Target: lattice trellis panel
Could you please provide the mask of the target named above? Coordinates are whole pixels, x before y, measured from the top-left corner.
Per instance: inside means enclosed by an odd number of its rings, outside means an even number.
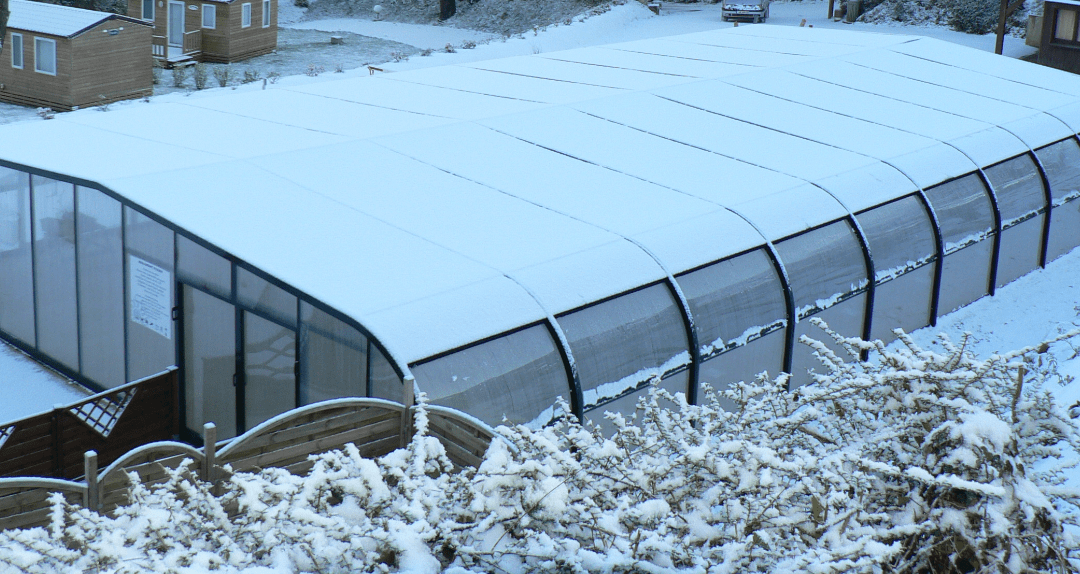
[[[125,410],[131,402],[136,391],[135,387],[121,392],[103,397],[95,401],[83,404],[68,411],[104,437],[108,437]]]
[[[0,448],[2,448],[6,442],[14,433],[16,429],[16,425],[9,425],[4,427],[0,427]]]

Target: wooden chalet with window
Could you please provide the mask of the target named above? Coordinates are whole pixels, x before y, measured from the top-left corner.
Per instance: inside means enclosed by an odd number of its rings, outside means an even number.
[[[153,24],[153,56],[169,65],[193,61],[229,63],[268,53],[274,50],[277,44],[277,0],[206,0],[195,2],[180,0],[128,0],[127,14]]]
[[[10,14],[0,66],[0,101],[64,111],[150,95],[152,91],[152,63],[148,53],[151,40],[151,28],[143,22],[124,16],[26,0],[10,0]]]
[[[1043,26],[1039,47],[1038,63],[1075,73],[1080,73],[1080,35],[1077,30],[1080,23],[1080,0],[1046,0],[1044,4]]]

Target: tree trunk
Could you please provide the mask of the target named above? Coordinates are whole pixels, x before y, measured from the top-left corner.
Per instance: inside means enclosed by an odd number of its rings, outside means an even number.
[[[456,13],[456,0],[440,0],[440,14],[439,18],[441,21],[449,19]],[[7,1],[5,0],[0,0],[1,1]]]
[[[3,54],[4,42],[6,38],[6,32],[9,13],[9,4],[8,0],[0,0],[0,54]]]

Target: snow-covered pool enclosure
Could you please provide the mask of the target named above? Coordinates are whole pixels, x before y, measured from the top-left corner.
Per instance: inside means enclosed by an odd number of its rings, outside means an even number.
[[[546,422],[559,395],[584,417],[632,406],[652,376],[695,401],[700,385],[747,378],[762,370],[804,373],[816,363],[797,339],[818,315],[843,334],[889,338],[891,328],[916,329],[1080,245],[1080,77],[926,38],[769,26],[735,29],[359,78],[333,78],[134,105],[104,113],[85,111],[0,128],[0,329],[4,337],[92,386],[105,389],[176,364],[182,368],[184,417],[191,439],[206,420],[216,422],[224,439],[294,406],[346,395],[400,399],[402,379],[411,374],[433,402],[467,411],[487,422]]]

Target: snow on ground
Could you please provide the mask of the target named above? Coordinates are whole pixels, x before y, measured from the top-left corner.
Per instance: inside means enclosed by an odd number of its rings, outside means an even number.
[[[17,349],[0,340],[0,387],[2,394],[0,401],[0,425],[35,414],[51,410],[55,405],[72,403],[89,395],[89,391],[36,362]]]

